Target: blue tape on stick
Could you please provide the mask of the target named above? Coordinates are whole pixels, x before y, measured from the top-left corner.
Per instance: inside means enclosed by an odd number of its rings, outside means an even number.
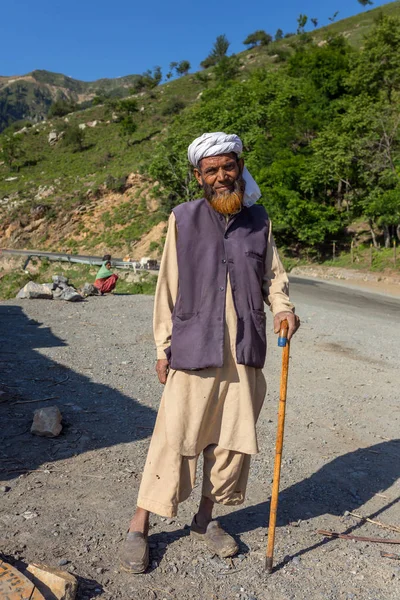
[[[287,338],[285,337],[278,337],[278,346],[281,347],[285,347],[287,343]]]

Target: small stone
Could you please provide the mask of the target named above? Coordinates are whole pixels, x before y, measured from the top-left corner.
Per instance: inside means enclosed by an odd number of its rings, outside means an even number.
[[[30,430],[32,434],[45,437],[56,437],[61,433],[62,427],[61,423],[62,419],[62,415],[57,406],[52,406],[44,408],[37,409],[34,413],[33,423]]]
[[[301,560],[302,559],[298,556],[297,556],[292,559],[292,563],[297,565],[300,564]]]
[[[33,583],[37,581],[49,588],[55,598],[59,600],[74,600],[76,596],[78,585],[76,578],[68,572],[46,566],[47,565],[30,564],[27,568],[27,572],[32,575]]]
[[[68,564],[69,562],[69,560],[64,558],[65,559],[60,559],[58,563],[58,566],[64,566]]]
[[[0,488],[0,492],[6,493],[12,489],[8,486],[1,486]]]
[[[344,510],[344,516],[346,517],[350,516],[350,512],[346,510],[345,512]]]

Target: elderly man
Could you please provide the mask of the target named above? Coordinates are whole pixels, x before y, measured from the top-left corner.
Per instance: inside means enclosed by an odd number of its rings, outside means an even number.
[[[143,573],[147,567],[149,559],[147,538],[150,512],[166,517],[176,517],[178,504],[188,498],[195,484],[196,468],[199,455],[203,452],[204,462],[201,502],[191,524],[191,536],[203,541],[212,552],[222,557],[234,556],[238,549],[236,542],[212,517],[214,503],[238,505],[244,502],[251,455],[257,454],[256,422],[265,397],[266,385],[262,371],[266,354],[266,323],[264,300],[274,313],[274,330],[278,333],[281,320],[289,320],[289,339],[300,325],[288,296],[288,280],[279,258],[272,234],[271,223],[263,206],[254,204],[262,194],[241,159],[242,143],[238,136],[212,132],[198,138],[189,146],[188,154],[196,178],[203,190],[204,198],[178,205],[171,213],[155,298],[154,331],[157,353],[156,371],[160,382],[165,385],[137,500],[137,508],[121,551],[121,567],[132,573]]]

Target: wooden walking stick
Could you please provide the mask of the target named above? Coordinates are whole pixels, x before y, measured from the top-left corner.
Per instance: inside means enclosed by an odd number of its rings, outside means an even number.
[[[289,363],[289,359],[290,343],[287,338],[288,332],[288,320],[282,321],[277,345],[283,348],[282,357],[282,367],[280,387],[280,395],[278,417],[278,422],[276,444],[276,450],[273,481],[270,508],[270,516],[268,530],[268,538],[265,569],[268,573],[272,573],[276,523],[277,517],[278,502],[283,443],[285,418],[287,386]]]

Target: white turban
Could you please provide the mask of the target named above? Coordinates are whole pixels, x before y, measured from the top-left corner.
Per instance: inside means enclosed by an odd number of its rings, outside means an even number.
[[[188,148],[188,158],[192,165],[197,167],[202,159],[206,157],[221,155],[233,152],[239,156],[242,152],[243,146],[241,139],[236,134],[226,134],[222,132],[217,132],[213,133],[206,133],[194,140]],[[245,189],[243,203],[247,208],[256,203],[261,196],[260,190],[256,182],[245,166],[242,174],[245,182]]]

